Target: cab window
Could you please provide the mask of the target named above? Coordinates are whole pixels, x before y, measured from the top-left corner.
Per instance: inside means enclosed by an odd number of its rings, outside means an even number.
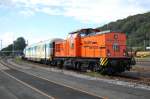
[[[114,43],[113,46],[113,50],[115,51],[119,51],[119,47],[118,43]]]

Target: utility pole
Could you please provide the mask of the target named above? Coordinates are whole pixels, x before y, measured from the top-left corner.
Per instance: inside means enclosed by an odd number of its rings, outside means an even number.
[[[146,49],[146,40],[144,40],[144,52]]]
[[[146,31],[144,34],[144,52],[146,49]]]
[[[133,51],[132,49],[132,45],[131,38],[130,39],[130,46],[131,56]]]
[[[14,42],[13,40],[12,49],[12,54],[14,57]]]
[[[0,55],[2,55],[1,50],[2,52],[2,39],[1,41],[0,39],[1,43]]]
[[[26,44],[28,47],[28,41],[27,39]]]
[[[150,32],[149,34],[149,48],[150,46]]]
[[[0,40],[1,42],[1,51],[2,49],[2,40]]]

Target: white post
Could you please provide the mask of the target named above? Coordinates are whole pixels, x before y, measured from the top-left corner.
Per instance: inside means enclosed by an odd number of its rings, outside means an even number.
[[[1,42],[1,49],[0,50],[2,50],[2,40],[0,40]]]

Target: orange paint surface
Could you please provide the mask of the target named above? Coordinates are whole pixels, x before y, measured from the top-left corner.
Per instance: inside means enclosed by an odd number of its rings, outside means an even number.
[[[62,42],[55,42],[55,57],[83,57],[92,58],[109,57],[124,57],[124,53],[126,50],[126,35],[123,33],[118,33],[113,32],[100,34],[91,35],[87,36],[83,36],[83,37],[77,32],[78,33],[70,34],[68,35],[67,39]]]

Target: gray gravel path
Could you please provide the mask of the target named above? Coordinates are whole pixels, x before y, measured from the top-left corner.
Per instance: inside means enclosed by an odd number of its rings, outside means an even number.
[[[38,67],[39,66],[35,67],[34,66],[33,64],[28,64],[24,63],[21,65],[17,65],[19,66],[28,67],[32,67],[28,69],[20,69],[22,70],[25,72],[41,77],[45,78],[58,83],[67,85],[81,90],[87,91],[94,94],[105,97],[108,97],[110,99],[149,99],[150,95],[150,90],[145,90],[143,89],[126,86],[117,85],[117,84],[108,83],[104,81],[95,80],[87,79],[80,77],[73,76],[71,75],[65,74],[62,72],[56,72],[49,70],[51,69],[46,68],[42,67],[42,68]],[[45,69],[41,69],[43,68],[44,68]],[[19,69],[21,68],[17,68]]]
[[[33,90],[30,88],[20,83],[7,75],[0,71],[0,99],[49,99],[49,98],[39,93],[34,90]]]

